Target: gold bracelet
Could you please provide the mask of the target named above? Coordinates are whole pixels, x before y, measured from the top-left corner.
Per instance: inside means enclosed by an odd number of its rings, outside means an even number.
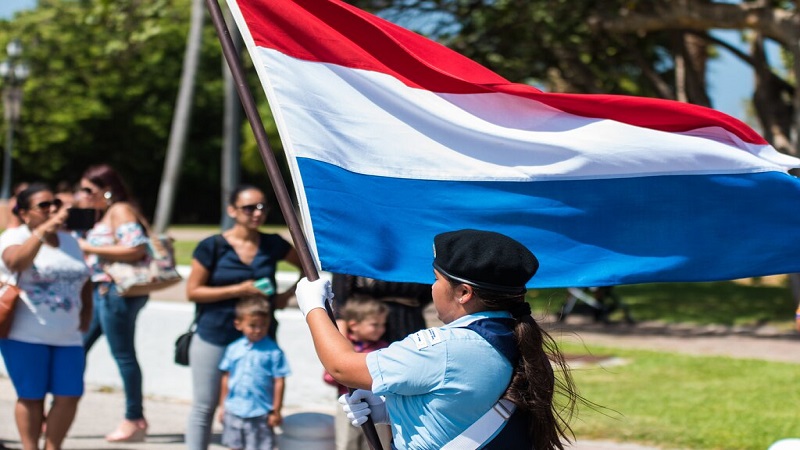
[[[43,235],[40,234],[34,230],[31,230],[31,234],[37,238],[38,238],[39,242],[43,244],[47,243]]]

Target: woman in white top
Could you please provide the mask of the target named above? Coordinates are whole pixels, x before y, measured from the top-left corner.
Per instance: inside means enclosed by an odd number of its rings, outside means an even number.
[[[59,450],[75,415],[78,402],[83,393],[83,370],[85,359],[82,343],[82,331],[87,329],[92,314],[89,272],[78,243],[68,232],[61,230],[67,214],[61,203],[46,185],[36,183],[19,193],[14,211],[24,225],[5,231],[0,237],[0,271],[4,278],[16,279],[23,293],[15,311],[14,320],[8,339],[0,339],[0,348],[7,370],[16,390],[18,398],[15,408],[15,418],[24,450],[37,450],[43,426],[46,421],[46,450]],[[45,420],[44,399],[47,393],[53,394],[53,401]]]

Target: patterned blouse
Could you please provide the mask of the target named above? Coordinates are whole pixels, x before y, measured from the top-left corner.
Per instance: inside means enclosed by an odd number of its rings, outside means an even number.
[[[87,234],[86,239],[89,245],[98,247],[116,245],[122,245],[128,247],[136,247],[148,243],[148,239],[142,226],[137,222],[129,222],[118,225],[115,234],[106,223],[98,222]],[[107,261],[93,253],[89,253],[86,258],[86,262],[91,271],[91,280],[94,282],[110,282],[111,278],[103,271],[102,264]]]

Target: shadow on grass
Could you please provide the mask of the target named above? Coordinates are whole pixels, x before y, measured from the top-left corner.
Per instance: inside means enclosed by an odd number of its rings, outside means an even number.
[[[660,320],[671,323],[684,322],[700,324],[739,325],[759,325],[793,320],[795,307],[788,288],[777,286],[748,286],[728,281],[726,282],[692,283],[672,283],[623,286],[617,289],[618,293],[630,307],[637,320]]]
[[[655,321],[665,324],[681,324],[685,326],[709,326],[749,328],[771,325],[781,331],[793,329],[795,306],[788,287],[748,285],[731,281],[700,283],[664,283],[618,286],[614,290],[628,307],[634,320],[638,323]],[[566,298],[566,290],[559,289],[530,290],[529,297],[537,314],[557,317],[561,306]],[[612,323],[604,327],[615,328],[624,327],[612,314]],[[594,322],[589,319],[581,322],[588,323]]]

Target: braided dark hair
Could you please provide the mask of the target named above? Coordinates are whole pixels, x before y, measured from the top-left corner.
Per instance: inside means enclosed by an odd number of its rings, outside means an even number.
[[[519,360],[512,373],[511,381],[503,397],[514,403],[519,411],[528,415],[530,437],[536,450],[564,449],[564,442],[570,443],[574,436],[569,423],[573,416],[579,396],[565,359],[554,340],[536,321],[531,315],[531,309],[525,298],[525,294],[504,294],[472,286],[474,295],[486,310],[508,310],[517,321],[514,332],[520,356]],[[462,283],[450,280],[453,287]],[[554,367],[560,374],[556,376]]]

